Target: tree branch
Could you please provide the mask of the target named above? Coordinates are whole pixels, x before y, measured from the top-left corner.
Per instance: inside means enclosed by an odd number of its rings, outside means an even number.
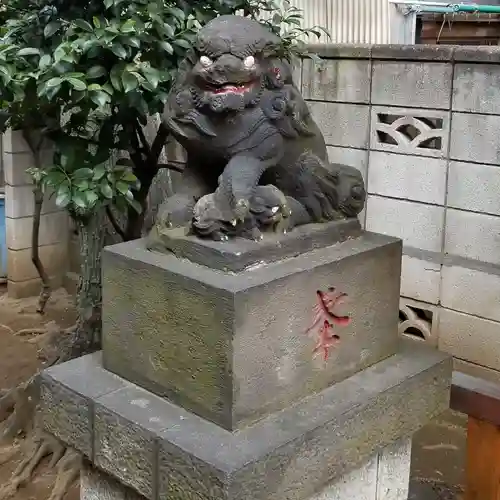
[[[158,162],[159,157],[164,146],[169,136],[169,132],[167,128],[163,122],[159,126],[156,136],[151,147],[151,153]]]
[[[123,241],[126,241],[126,237],[125,233],[117,221],[112,212],[110,206],[106,206],[106,214],[113,228],[117,234],[121,237]]]
[[[50,280],[42,263],[39,254],[39,235],[41,214],[44,198],[44,194],[40,183],[35,181],[33,186],[34,202],[34,209],[31,244],[31,259],[37,271],[42,283],[42,288],[40,292],[37,311],[40,314],[44,314],[46,304],[50,298],[51,294]],[[36,145],[28,130],[23,129],[23,137],[31,150],[34,158],[35,167],[40,170],[41,166],[40,151],[43,141],[43,134]]]

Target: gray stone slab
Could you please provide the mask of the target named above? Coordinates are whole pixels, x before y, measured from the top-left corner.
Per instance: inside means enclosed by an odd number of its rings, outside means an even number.
[[[111,371],[228,429],[240,428],[271,412],[279,410],[310,393],[319,391],[396,352],[401,258],[401,242],[395,238],[366,233],[360,237],[239,273],[225,273],[167,254],[146,251],[143,242],[138,241],[107,247],[103,257],[103,338],[104,366]],[[321,350],[320,331],[324,317],[314,309],[319,303],[318,290],[325,292],[331,287],[347,295],[345,304],[336,305],[335,315],[351,317],[350,321],[333,327],[340,340],[332,349]]]
[[[188,235],[186,228],[165,229],[155,235],[155,239],[147,242],[147,246],[152,250],[163,252],[170,252],[177,256],[208,267],[225,271],[239,272],[258,264],[270,263],[305,252],[337,243],[353,237],[359,237],[362,232],[358,219],[349,219],[320,224],[313,224],[296,228],[288,234],[266,234],[261,242],[240,238],[222,242],[199,238],[193,235]]]
[[[377,45],[373,45],[371,53],[373,59],[393,60],[426,61],[452,61],[455,50],[455,46],[437,45],[410,45],[388,44],[381,44]]]
[[[452,115],[452,126],[450,144],[450,158],[456,160],[490,164],[496,165],[500,164],[500,137],[497,132],[500,128],[500,116],[453,112]]]
[[[320,64],[310,59],[305,59],[303,63],[302,91],[305,99],[337,102],[366,103],[370,103],[371,73],[371,63],[369,60],[357,59],[332,59],[322,60]],[[356,81],[356,85],[351,84]]]
[[[370,110],[368,105],[360,104],[334,103],[328,102],[307,101],[314,119],[320,128],[324,136],[327,145],[332,146],[350,147],[354,148],[367,149],[369,140],[369,118]]]
[[[452,109],[455,111],[460,111],[490,114],[500,114],[500,67],[497,65],[487,64],[467,63],[469,64],[456,64],[454,72],[453,98]]]
[[[315,54],[324,59],[371,59],[372,45],[368,44],[348,44],[308,44],[307,47],[309,53]]]
[[[114,415],[114,421],[107,419],[100,424],[102,436],[115,436],[116,425],[126,433],[123,439],[114,438],[108,442],[116,461],[114,474],[106,464],[105,471],[111,473],[127,486],[137,489],[137,475],[123,474],[121,457],[142,457],[145,452],[137,447],[137,437],[130,441],[129,434],[152,435],[159,450],[158,461],[152,464],[150,474],[153,484],[143,491],[149,499],[164,498],[191,498],[217,500],[286,500],[305,500],[351,470],[358,468],[376,453],[399,439],[408,437],[448,407],[452,365],[451,358],[435,350],[409,342],[402,342],[399,353],[319,393],[304,399],[297,404],[275,413],[240,431],[230,432],[132,384],[115,392],[97,398],[93,401],[96,409]],[[92,371],[106,372],[97,362]],[[64,390],[72,392],[71,386],[67,385]]]
[[[479,63],[483,62],[488,63],[500,63],[500,47],[496,46],[456,46],[454,48],[453,57],[456,62],[470,62]]]
[[[422,108],[449,109],[451,104],[451,95],[453,67],[451,63],[396,61],[398,62],[382,61],[373,61],[373,73],[371,102],[376,105],[407,106]]]
[[[46,370],[42,373],[40,383],[41,399],[38,415],[43,426],[54,435],[74,448],[80,451],[88,457],[92,457],[92,435],[89,423],[89,417],[92,411],[91,404],[92,399],[124,386],[124,380],[111,373],[102,371],[93,372],[92,369],[96,364],[100,364],[102,357],[101,353],[97,353],[90,356],[76,359],[70,362],[55,366]],[[72,392],[68,392],[65,386],[71,386]]]

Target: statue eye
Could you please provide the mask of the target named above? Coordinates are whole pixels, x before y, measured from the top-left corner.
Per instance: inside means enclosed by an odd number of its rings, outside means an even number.
[[[211,59],[209,57],[205,56],[201,56],[199,60],[201,65],[206,68],[207,67],[211,66],[213,63]]]
[[[250,69],[251,68],[255,65],[255,59],[253,56],[250,56],[246,57],[243,63],[245,67],[246,68]]]

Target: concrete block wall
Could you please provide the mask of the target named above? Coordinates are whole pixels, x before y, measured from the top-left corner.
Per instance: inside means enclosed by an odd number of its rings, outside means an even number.
[[[411,46],[393,45],[333,45],[316,48],[324,59],[319,66],[311,60],[302,60],[301,87],[313,113],[325,135],[333,161],[349,163],[362,171],[367,183],[368,197],[364,223],[367,230],[401,237],[404,242],[400,316],[400,333],[436,346],[454,355],[461,370],[500,381],[500,49],[495,47]]]
[[[3,137],[3,161],[5,181],[5,201],[7,252],[7,286],[8,294],[13,297],[24,297],[38,294],[40,289],[40,281],[36,270],[31,260],[31,244],[34,204],[32,182],[25,170],[34,166],[33,156],[21,133],[17,131],[8,131]],[[40,223],[39,248],[40,257],[55,288],[61,286],[67,267],[69,228],[67,213],[55,206],[55,197],[45,196]],[[45,162],[50,162],[52,153],[48,145],[41,155]]]

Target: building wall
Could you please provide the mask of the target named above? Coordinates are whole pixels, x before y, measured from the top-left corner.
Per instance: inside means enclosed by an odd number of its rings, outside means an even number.
[[[8,294],[13,297],[21,297],[39,294],[40,288],[40,281],[36,270],[31,260],[31,243],[34,207],[33,190],[31,179],[25,170],[34,166],[33,157],[20,132],[8,131],[3,137],[3,162],[5,181],[5,214],[7,253],[7,282]],[[68,219],[66,212],[56,207],[54,198],[46,195],[42,210],[39,238],[39,251],[41,260],[44,265],[54,287],[60,287],[67,270],[67,263],[69,232]],[[52,150],[48,147],[43,152],[44,162],[50,162]]]
[[[331,43],[413,43],[414,38],[414,18],[405,16],[388,0],[290,0],[291,5],[301,9],[304,16],[303,27],[321,26],[327,30],[330,36],[323,35],[319,41],[309,37],[308,42]]]
[[[495,378],[500,367],[500,67],[500,49],[492,47],[354,45],[322,47],[321,54],[325,59],[321,65],[305,59],[302,64],[302,89],[313,113],[325,135],[333,161],[348,163],[359,168],[365,177],[369,194],[364,221],[367,230],[402,237],[404,249],[401,294],[400,333],[436,346],[454,355],[467,370],[474,371],[480,364],[482,373]]]

